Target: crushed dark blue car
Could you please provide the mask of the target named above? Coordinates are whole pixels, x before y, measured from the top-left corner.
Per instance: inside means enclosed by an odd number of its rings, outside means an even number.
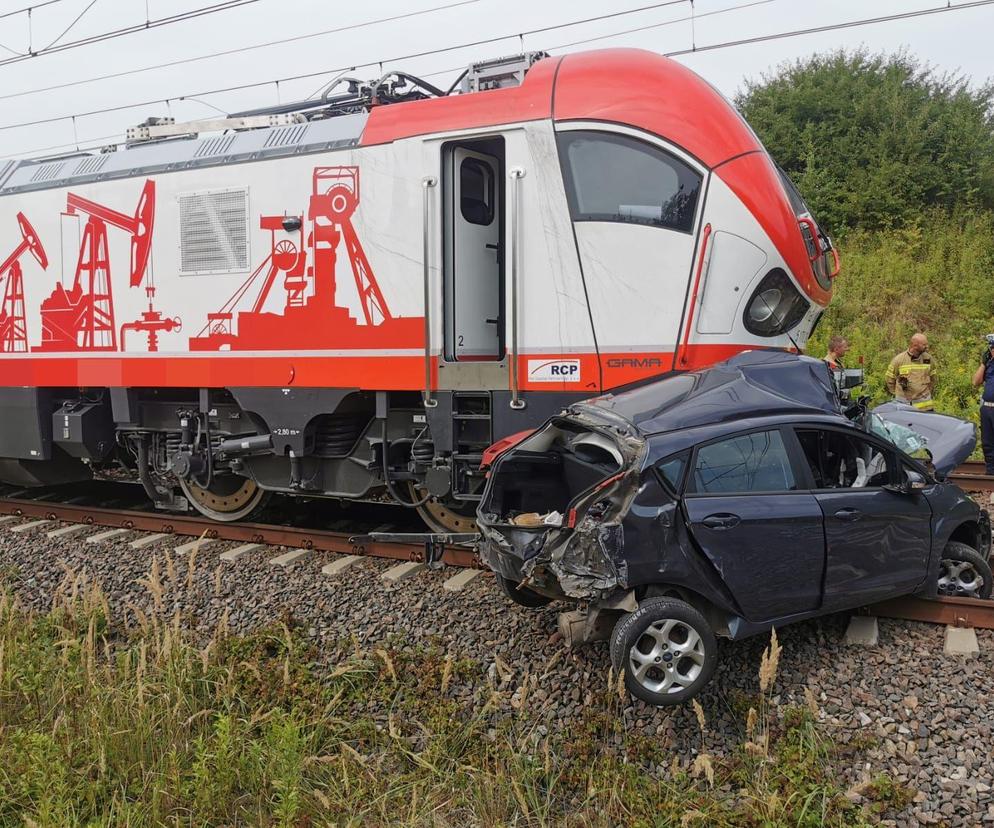
[[[717,366],[575,405],[495,459],[478,514],[481,554],[510,598],[529,607],[567,599],[582,606],[588,629],[614,618],[610,655],[632,695],[656,705],[678,704],[696,695],[709,680],[716,665],[716,635],[736,640],[781,625],[909,594],[933,598],[939,593],[987,598],[991,595],[990,518],[967,494],[943,477],[951,460],[930,453],[926,440],[896,420],[875,414],[840,397],[828,367],[819,360],[776,352],[748,352]],[[969,454],[973,440],[956,439],[952,449]]]

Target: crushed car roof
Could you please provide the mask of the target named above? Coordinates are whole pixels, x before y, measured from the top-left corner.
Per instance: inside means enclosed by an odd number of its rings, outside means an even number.
[[[815,414],[843,416],[827,364],[821,360],[778,351],[749,351],[704,370],[677,375],[625,392],[598,397],[581,405],[610,411],[633,423],[642,433],[649,434],[757,417],[787,414]]]

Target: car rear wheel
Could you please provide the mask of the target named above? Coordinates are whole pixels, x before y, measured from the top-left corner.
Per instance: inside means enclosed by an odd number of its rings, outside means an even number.
[[[697,695],[714,674],[717,658],[717,643],[712,629],[702,614],[685,601],[671,598],[653,598],[643,602],[636,611],[623,616],[614,628],[610,648],[614,669],[624,672],[625,685],[632,695],[652,705],[665,706],[680,704]]]
[[[498,574],[496,577],[504,594],[514,602],[522,606],[530,608],[540,608],[549,604],[552,599],[548,597],[532,591],[526,587],[520,587],[512,580],[504,577]]]
[[[974,549],[960,542],[950,541],[943,551],[940,561],[938,584],[938,595],[990,599],[994,585],[994,578],[990,564]]]

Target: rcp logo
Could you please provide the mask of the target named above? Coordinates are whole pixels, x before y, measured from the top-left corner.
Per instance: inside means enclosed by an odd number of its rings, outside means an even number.
[[[528,363],[528,379],[532,382],[560,382],[579,383],[581,379],[581,361],[577,359],[535,360],[530,359]]]

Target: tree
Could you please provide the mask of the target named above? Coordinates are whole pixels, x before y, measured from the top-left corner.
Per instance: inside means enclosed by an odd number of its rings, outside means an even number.
[[[735,102],[776,160],[787,171],[820,221],[835,234],[850,228],[877,229],[912,224],[928,207],[994,207],[994,86],[987,84],[973,89],[963,76],[941,73],[904,53],[889,56],[840,51],[783,65],[758,81],[748,81]]]

